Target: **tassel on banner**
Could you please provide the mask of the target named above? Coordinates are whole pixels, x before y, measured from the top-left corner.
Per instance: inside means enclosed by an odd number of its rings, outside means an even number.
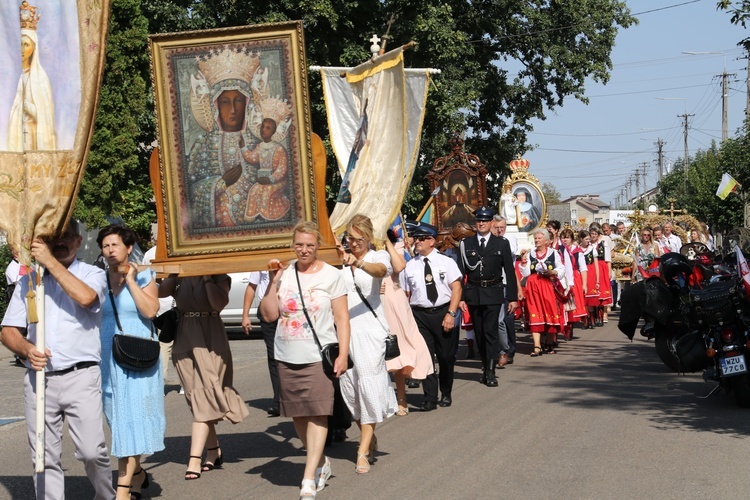
[[[29,289],[26,295],[27,306],[28,322],[30,324],[34,324],[39,322],[39,319],[36,304],[36,296],[34,284],[31,273],[28,275],[29,283]]]

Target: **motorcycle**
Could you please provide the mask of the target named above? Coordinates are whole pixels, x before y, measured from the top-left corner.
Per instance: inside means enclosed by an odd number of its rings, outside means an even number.
[[[713,282],[703,289],[690,291],[688,305],[686,310],[691,322],[697,326],[701,334],[706,356],[710,361],[703,371],[703,380],[719,382],[715,388],[705,397],[709,397],[721,389],[734,394],[737,404],[743,408],[750,408],[750,375],[747,364],[750,360],[750,306],[745,297],[745,291],[740,279],[735,276],[730,276]],[[690,356],[696,353],[681,352],[678,344],[678,357]],[[698,349],[697,345],[692,349]]]

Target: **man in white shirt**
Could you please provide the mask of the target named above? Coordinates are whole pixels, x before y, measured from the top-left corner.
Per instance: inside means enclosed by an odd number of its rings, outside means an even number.
[[[415,240],[415,257],[407,262],[406,267],[400,276],[401,288],[407,293],[415,320],[432,356],[436,356],[439,364],[439,376],[433,372],[423,381],[424,403],[418,408],[422,411],[433,411],[437,406],[448,407],[452,405],[452,391],[459,330],[456,320],[462,288],[460,271],[455,261],[435,250],[436,227],[421,223],[410,234]],[[438,403],[438,385],[443,396]]]
[[[45,309],[45,353],[36,349],[36,323],[28,324],[28,340],[21,335],[20,329],[26,327],[28,312],[25,298],[28,291],[29,282],[23,279],[17,286],[2,322],[2,343],[13,352],[27,359],[27,371],[24,378],[24,385],[26,425],[32,460],[36,461],[36,371],[46,370],[45,441],[45,457],[44,472],[33,474],[37,498],[65,498],[63,469],[61,461],[63,429],[66,421],[76,450],[76,458],[84,463],[87,475],[95,491],[94,499],[114,499],[115,493],[112,483],[110,458],[103,431],[100,360],[101,356],[100,330],[102,315],[102,304],[106,296],[106,279],[104,271],[77,260],[76,253],[82,242],[76,221],[71,220],[62,235],[48,244],[36,237],[31,244],[31,256],[47,270],[44,275]]]
[[[679,252],[682,245],[682,241],[679,236],[678,236],[672,232],[673,227],[671,222],[667,221],[663,226],[663,237],[667,244],[667,247],[673,252]]]

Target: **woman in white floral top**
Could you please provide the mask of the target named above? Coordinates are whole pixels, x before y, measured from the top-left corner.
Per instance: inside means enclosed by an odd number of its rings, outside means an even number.
[[[330,461],[323,454],[328,427],[327,417],[333,413],[334,395],[333,380],[324,373],[320,351],[313,335],[313,328],[322,346],[338,342],[340,347],[339,355],[334,363],[335,376],[340,377],[347,369],[350,331],[346,284],[340,272],[332,266],[316,258],[322,235],[313,222],[301,222],[294,228],[292,247],[297,257],[297,261],[285,266],[277,259],[270,259],[269,264],[271,282],[260,305],[261,315],[268,321],[278,321],[274,345],[274,353],[279,373],[280,415],[292,418],[298,435],[308,453],[299,498],[314,498],[317,492],[323,489],[331,475]],[[313,324],[309,325],[303,306]]]

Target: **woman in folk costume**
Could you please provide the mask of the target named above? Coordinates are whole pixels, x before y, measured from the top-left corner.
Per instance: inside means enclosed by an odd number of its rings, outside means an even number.
[[[565,246],[559,236],[561,225],[559,221],[555,220],[550,220],[547,224],[547,229],[550,234],[550,242],[549,246],[558,252],[565,268],[565,272],[564,277],[559,277],[562,285],[560,292],[564,291],[569,299],[574,284],[573,265],[572,255],[570,253],[570,248]],[[570,339],[572,328],[570,314],[565,307],[565,303],[569,301],[567,299],[563,301],[566,324],[563,333],[566,339]],[[557,343],[555,338],[553,344],[556,348]]]
[[[545,352],[551,354],[556,352],[552,343],[557,334],[563,331],[565,323],[565,317],[563,307],[554,290],[553,280],[565,275],[565,268],[558,252],[548,247],[549,243],[549,232],[545,229],[539,229],[533,232],[534,238],[535,250],[530,251],[522,250],[521,257],[521,275],[527,278],[524,293],[529,316],[529,323],[532,334],[534,345],[532,357],[538,356]],[[542,346],[542,334],[545,334],[545,350]]]
[[[613,305],[611,282],[610,283],[611,269],[611,252],[609,247],[602,236],[602,231],[599,225],[594,223],[590,226],[589,230],[591,238],[591,243],[596,246],[598,261],[600,279],[599,302],[596,313],[597,326],[603,326],[603,323],[608,322],[607,313],[607,307]]]
[[[588,312],[585,323],[585,329],[593,329],[595,324],[595,320],[594,316],[596,309],[599,305],[600,273],[597,251],[594,245],[591,244],[591,237],[589,231],[583,230],[579,232],[579,242],[581,253],[587,268],[587,276],[584,285],[584,292],[585,302]]]
[[[569,250],[572,258],[573,270],[573,292],[576,309],[568,312],[570,334],[572,339],[572,324],[579,321],[584,321],[588,313],[585,301],[585,294],[588,289],[588,270],[582,250],[579,246],[574,243],[574,234],[571,229],[565,228],[560,233],[561,239],[563,243]]]
[[[9,119],[8,151],[56,150],[56,139],[53,94],[49,79],[40,62],[37,26],[40,16],[36,13],[36,9],[24,1],[20,8],[22,72],[18,84]]]

